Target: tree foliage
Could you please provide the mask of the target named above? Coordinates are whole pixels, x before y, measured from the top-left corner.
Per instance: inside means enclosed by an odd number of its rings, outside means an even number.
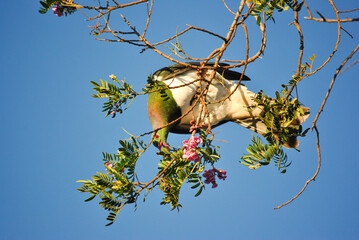
[[[267,41],[266,33],[267,29],[266,21],[273,20],[282,11],[293,11],[293,25],[299,33],[299,43],[298,64],[295,73],[289,82],[276,92],[275,98],[271,98],[260,91],[255,100],[256,104],[250,107],[248,112],[258,108],[263,109],[264,114],[260,116],[261,122],[266,125],[265,144],[260,137],[253,137],[245,155],[241,157],[240,162],[252,169],[267,165],[273,162],[281,173],[285,173],[290,164],[283,147],[291,138],[302,137],[308,133],[309,128],[303,131],[301,125],[291,124],[305,114],[298,98],[292,95],[293,91],[303,79],[310,77],[327,65],[338,49],[343,23],[359,21],[358,19],[340,18],[339,13],[347,13],[338,10],[332,0],[328,0],[335,14],[336,19],[328,19],[318,12],[319,18],[314,17],[306,1],[288,0],[239,0],[237,10],[232,10],[224,0],[223,3],[234,21],[227,27],[228,33],[223,36],[209,30],[189,25],[182,31],[177,30],[176,34],[158,42],[152,42],[147,38],[154,0],[137,0],[121,4],[114,0],[87,1],[83,0],[40,0],[41,7],[39,12],[43,14],[51,10],[58,16],[80,13],[86,14],[87,20],[96,22],[91,28],[91,33],[101,41],[129,44],[140,48],[142,52],[150,50],[177,64],[196,69],[199,73],[216,68],[221,62],[228,63],[222,68],[229,69],[242,66],[244,74],[248,65],[259,58],[264,52]],[[90,195],[85,201],[91,201],[98,196],[100,206],[110,213],[107,218],[109,225],[113,223],[124,206],[131,204],[136,205],[142,193],[144,199],[157,186],[163,193],[162,205],[170,205],[172,210],[181,208],[180,199],[180,191],[184,184],[188,183],[194,191],[194,197],[200,196],[207,184],[217,187],[216,179],[225,180],[226,172],[215,167],[220,157],[219,148],[212,143],[214,135],[210,126],[206,129],[201,128],[204,118],[209,117],[205,114],[193,122],[191,137],[183,142],[183,146],[175,147],[162,147],[158,155],[159,160],[158,171],[151,181],[143,183],[135,171],[137,162],[153,141],[154,135],[149,143],[145,143],[142,137],[154,132],[150,131],[139,136],[131,136],[128,140],[119,140],[119,146],[115,154],[103,153],[103,168],[106,172],[98,172],[89,180],[80,180],[81,186],[78,190]],[[92,97],[109,99],[103,104],[103,112],[114,117],[124,112],[136,97],[158,91],[166,98],[166,86],[155,81],[149,76],[147,84],[140,92],[135,92],[130,84],[111,75],[111,82],[101,80],[97,83],[92,81],[95,93]],[[304,40],[298,13],[304,11],[310,16],[304,18],[311,21],[338,24],[338,34],[336,44],[326,61],[314,67],[315,54],[310,58],[308,63],[303,60]],[[190,56],[182,46],[181,39],[184,35],[188,35],[194,31],[202,33],[206,37],[216,38],[221,41],[220,46],[215,47],[208,56]],[[318,167],[317,172],[306,184],[300,193],[292,199],[279,207],[283,206],[294,200],[318,174],[321,162],[319,140],[319,136],[316,123],[325,104],[333,84],[341,69],[358,50],[359,46],[343,61],[335,73],[328,91],[311,127],[317,132]],[[246,22],[249,18],[254,18],[262,35],[259,46],[255,54],[249,55],[249,39]],[[147,16],[143,21],[141,26],[135,26],[124,16],[127,8],[147,4]],[[234,40],[246,42],[245,59],[225,59],[224,54]],[[121,9],[121,24],[112,23],[111,13]],[[236,34],[242,28],[246,38],[239,39]],[[206,113],[208,102],[198,100]],[[191,61],[201,61],[202,65],[191,64]],[[205,98],[207,93],[203,90],[200,95]],[[159,46],[164,46],[165,51],[161,51]],[[210,60],[213,65],[206,65]]]

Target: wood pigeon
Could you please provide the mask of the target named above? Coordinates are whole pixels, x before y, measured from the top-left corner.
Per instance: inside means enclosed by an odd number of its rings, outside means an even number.
[[[214,70],[206,70],[201,74],[203,79],[200,84],[199,70],[187,67],[177,64],[160,69],[153,74],[153,79],[157,84],[157,89],[163,90],[151,92],[148,97],[148,114],[153,130],[160,128],[155,134],[153,142],[156,147],[168,147],[167,142],[168,133],[190,133],[191,123],[197,120],[200,110],[200,104],[197,104],[188,114],[172,124],[167,125],[188,112],[196,102],[197,97],[200,93],[208,84],[211,73],[215,70],[215,75],[208,89],[206,97],[206,102],[214,102],[226,98],[236,87],[238,83],[233,80],[239,80],[242,75],[241,73],[219,67]],[[240,84],[233,94],[227,100],[207,105],[207,108],[209,116],[204,117],[204,111],[202,111],[202,117],[206,128],[209,122],[212,128],[213,128],[229,121],[234,122],[262,135],[266,133],[266,126],[257,118],[262,112],[261,108],[257,108],[252,111],[248,111],[249,106],[256,105],[254,100],[256,94],[248,90],[246,86]],[[299,142],[296,138],[283,146],[297,148]],[[305,109],[306,115],[297,120],[295,124],[300,124],[305,121],[309,114],[308,109]],[[190,62],[191,65],[201,66],[200,62]],[[247,76],[243,75],[242,80],[250,80]],[[213,63],[208,63],[207,66],[213,66]],[[221,66],[226,66],[226,64],[221,64]]]

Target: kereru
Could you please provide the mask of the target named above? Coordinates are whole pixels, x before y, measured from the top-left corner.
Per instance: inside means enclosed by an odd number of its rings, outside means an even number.
[[[153,142],[156,147],[160,148],[163,146],[167,147],[167,138],[169,132],[176,133],[190,133],[190,129],[192,125],[193,121],[197,120],[201,104],[198,103],[188,114],[172,124],[167,125],[188,112],[196,101],[200,89],[204,89],[208,83],[210,75],[214,70],[204,70],[200,87],[199,82],[200,77],[197,69],[186,67],[178,64],[163,68],[155,72],[152,79],[157,83],[157,88],[162,91],[155,91],[150,93],[148,99],[148,114],[153,130],[160,128],[155,134]],[[266,133],[266,126],[257,118],[262,112],[261,108],[257,108],[252,111],[248,111],[249,106],[255,105],[254,99],[257,95],[249,90],[244,85],[240,84],[233,94],[227,100],[207,105],[207,109],[209,116],[204,117],[204,111],[202,111],[202,118],[206,127],[209,121],[212,128],[230,121],[237,123],[245,127],[262,135]],[[206,102],[214,102],[226,98],[236,87],[238,83],[232,80],[239,80],[242,76],[242,80],[250,80],[248,77],[238,72],[217,67],[215,70],[215,75],[209,87],[206,96]],[[285,145],[287,147],[297,147],[300,142],[295,138]],[[308,109],[305,109],[306,115],[297,120],[295,124],[302,124],[309,115]],[[189,64],[200,66],[200,63],[192,62]],[[208,63],[209,66],[213,66],[213,63]],[[226,64],[221,64],[221,66],[226,66]]]

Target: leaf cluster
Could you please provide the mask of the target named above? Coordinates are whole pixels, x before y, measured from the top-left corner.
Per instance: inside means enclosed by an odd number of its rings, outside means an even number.
[[[92,89],[98,93],[92,95],[92,97],[97,98],[108,98],[108,101],[103,104],[103,112],[106,112],[106,117],[112,113],[114,118],[117,112],[118,113],[122,114],[124,110],[125,110],[129,107],[133,100],[138,94],[133,90],[131,86],[123,80],[119,81],[116,76],[112,75],[110,77],[116,84],[109,83],[100,79],[100,83],[97,83],[91,80],[91,84],[96,86]]]
[[[281,92],[282,93],[276,92],[276,98],[273,99],[268,96],[263,94],[263,91],[260,91],[257,95],[255,99],[257,105],[250,107],[253,108],[259,107],[263,109],[263,114],[258,118],[266,125],[267,129],[265,136],[269,143],[273,145],[277,144],[282,145],[288,142],[292,138],[299,136],[304,136],[308,129],[304,132],[302,132],[302,127],[300,124],[296,124],[297,119],[305,115],[304,109],[302,108],[300,103],[298,99],[291,97],[287,99],[288,91],[289,93],[288,86],[290,85],[282,85],[283,88]]]
[[[124,205],[127,204],[136,203],[138,196],[139,184],[134,182],[135,180],[135,169],[137,160],[146,147],[141,141],[131,138],[131,141],[121,141],[119,142],[121,146],[116,154],[103,153],[103,160],[106,164],[103,165],[108,169],[106,173],[97,172],[97,175],[92,176],[92,180],[83,180],[77,181],[84,184],[77,190],[81,192],[88,192],[91,196],[84,201],[92,201],[98,194],[101,199],[99,205],[106,210],[110,212],[107,218],[110,226],[113,223]],[[111,164],[112,166],[106,165]]]
[[[203,171],[204,167],[202,164],[188,161],[188,160],[182,158],[183,153],[183,149],[175,149],[170,151],[165,148],[158,154],[163,157],[159,164],[159,173],[164,172],[163,176],[159,179],[159,188],[163,191],[164,195],[163,201],[160,204],[162,205],[171,204],[172,209],[178,209],[182,207],[179,203],[179,196],[181,188],[186,181],[193,184],[191,188],[194,189],[199,187],[199,189],[195,195],[196,197],[200,195],[204,187],[201,181],[200,173]]]
[[[179,204],[179,196],[181,188],[185,182],[192,183],[191,189],[198,189],[195,195],[195,197],[200,195],[205,187],[203,183],[201,173],[204,171],[206,163],[212,165],[220,158],[218,148],[218,146],[212,145],[212,139],[208,137],[206,133],[203,129],[199,129],[200,135],[203,141],[202,147],[197,147],[196,151],[202,160],[198,162],[192,162],[182,158],[183,154],[183,149],[177,149],[169,150],[165,148],[159,153],[163,158],[159,164],[159,173],[166,170],[159,182],[160,186],[159,187],[165,195],[160,205],[171,204],[172,210],[181,208],[181,204]]]
[[[242,157],[240,161],[243,165],[247,166],[252,169],[255,169],[263,165],[268,165],[273,160],[278,169],[281,173],[285,173],[288,166],[290,166],[291,162],[288,163],[288,158],[281,145],[275,144],[270,145],[266,144],[264,146],[260,137],[255,138],[252,134],[252,144],[247,149],[248,154]]]
[[[261,14],[263,11],[267,18],[265,19],[275,21],[273,15],[276,9],[279,12],[285,11],[289,9],[289,8],[293,10],[294,11],[300,11],[302,6],[304,2],[299,3],[295,0],[251,0],[248,2],[251,2],[255,4],[255,6],[253,10],[253,15],[257,17],[257,23],[258,25],[261,21]]]
[[[306,114],[304,109],[298,99],[298,98],[289,97],[290,93],[289,87],[294,87],[303,77],[307,68],[306,66],[302,66],[301,76],[294,75],[287,85],[282,85],[282,92],[276,92],[276,97],[272,99],[268,96],[264,94],[262,90],[258,93],[255,99],[256,104],[248,108],[251,111],[256,108],[261,108],[263,113],[259,116],[259,120],[266,125],[267,130],[264,136],[269,144],[263,145],[262,140],[258,137],[256,138],[253,136],[251,145],[246,149],[249,154],[242,157],[240,162],[245,165],[250,167],[251,169],[255,169],[263,165],[268,165],[273,160],[280,171],[285,174],[286,168],[292,163],[287,163],[287,156],[281,146],[288,144],[291,148],[291,142],[298,137],[304,137],[309,129],[309,128],[303,131],[302,127],[298,120]]]
[[[159,163],[158,172],[158,181],[151,184],[139,183],[135,172],[136,162],[147,147],[142,141],[132,137],[130,140],[123,140],[119,141],[120,145],[116,154],[103,153],[103,158],[104,166],[107,170],[106,174],[98,172],[96,175],[92,176],[92,180],[83,180],[77,181],[83,184],[77,191],[90,193],[90,197],[85,200],[87,202],[93,200],[97,195],[101,199],[99,203],[101,207],[109,212],[107,219],[110,222],[106,225],[111,225],[116,219],[123,206],[127,204],[133,203],[137,204],[137,200],[142,190],[146,188],[147,194],[150,193],[157,184],[164,193],[164,198],[160,205],[171,204],[173,210],[181,208],[181,204],[179,204],[179,194],[184,182],[192,183],[191,189],[198,189],[195,195],[197,197],[202,193],[204,186],[201,180],[201,174],[204,170],[204,163],[199,162],[195,163],[182,158],[183,154],[183,149],[175,149],[169,150],[165,148],[157,154],[163,158]]]
[[[213,139],[212,138],[208,138],[208,135],[205,130],[201,129],[199,129],[199,134],[203,141],[202,146],[199,150],[203,160],[205,160],[203,161],[212,165],[217,162],[220,158],[219,146],[216,146],[212,144]]]
[[[42,6],[43,7],[39,9],[39,13],[44,14],[48,12],[54,4],[58,4],[62,11],[65,15],[74,13],[76,10],[76,8],[60,4],[63,2],[65,3],[67,2],[56,0],[46,0],[44,1],[40,1],[40,3]]]
[[[163,82],[154,80],[154,78],[152,74],[150,74],[147,78],[147,83],[145,87],[145,88],[142,89],[145,93],[158,92],[160,97],[165,101],[168,100],[169,96],[168,92],[168,86],[164,83]]]

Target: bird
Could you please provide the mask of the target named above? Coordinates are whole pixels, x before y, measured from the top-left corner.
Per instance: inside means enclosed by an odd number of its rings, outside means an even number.
[[[152,80],[157,86],[149,93],[147,105],[148,115],[153,131],[153,145],[160,149],[164,147],[168,148],[167,138],[169,133],[185,134],[189,134],[192,126],[200,114],[203,120],[202,127],[208,127],[209,125],[213,128],[228,122],[234,122],[264,136],[267,129],[266,125],[260,121],[259,117],[263,112],[260,106],[250,111],[248,108],[256,104],[255,99],[257,94],[249,90],[242,83],[238,84],[237,80],[246,81],[251,79],[239,72],[223,68],[229,64],[221,63],[215,69],[207,69],[200,73],[201,70],[179,64],[173,65],[159,69],[152,76]],[[206,97],[207,107],[206,111],[200,110],[202,105],[197,102],[200,92],[208,86]],[[309,108],[304,108],[305,115],[295,120],[293,124],[301,125],[309,116]],[[288,148],[298,148],[299,142],[295,137],[283,145]],[[202,63],[198,62],[189,62],[193,66],[204,66]],[[205,66],[214,67],[214,63],[207,63]],[[215,74],[211,82],[211,74]],[[233,92],[230,97],[227,96]]]

